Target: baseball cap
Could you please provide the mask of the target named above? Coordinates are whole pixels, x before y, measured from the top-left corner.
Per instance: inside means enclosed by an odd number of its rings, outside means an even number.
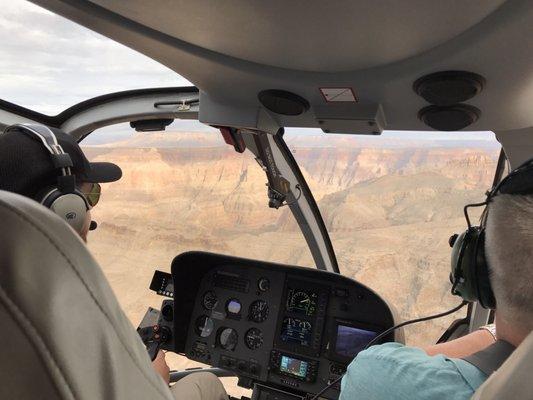
[[[39,140],[17,128],[0,134],[0,189],[13,192],[30,197],[34,197],[39,192],[48,186],[56,183],[58,174],[57,170],[54,166],[49,152]],[[56,136],[58,143],[65,153],[69,154],[73,164],[71,171],[75,176],[78,184],[83,182],[96,183],[101,183],[117,181],[122,175],[121,169],[115,164],[107,162],[89,162],[82,150],[74,138],[60,130],[55,128],[50,128]]]

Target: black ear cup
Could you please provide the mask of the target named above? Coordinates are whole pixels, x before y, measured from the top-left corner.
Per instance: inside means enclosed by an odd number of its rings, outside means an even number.
[[[475,259],[475,265],[476,269],[474,282],[475,284],[475,291],[478,300],[482,307],[490,309],[496,309],[496,302],[492,287],[490,280],[490,269],[487,263],[485,252],[485,230],[482,228],[477,239]]]
[[[484,229],[475,225],[459,235],[455,235],[450,238],[450,245],[452,245],[451,272],[450,279],[452,283],[452,293],[461,297],[465,300],[470,302],[477,301],[485,308],[495,308],[495,302],[489,277],[489,269],[485,257],[485,252]]]
[[[86,218],[87,211],[89,208],[86,200],[82,193],[77,190],[73,193],[62,193],[59,189],[51,187],[46,191],[42,192],[40,198],[36,199],[63,219],[77,232],[81,232]]]

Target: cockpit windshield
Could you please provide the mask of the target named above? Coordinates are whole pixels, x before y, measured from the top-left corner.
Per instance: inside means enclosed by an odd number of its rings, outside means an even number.
[[[385,132],[378,137],[339,135],[326,135],[316,130],[287,129],[285,138],[315,197],[329,233],[337,256],[340,272],[375,289],[394,305],[403,321],[438,312],[458,304],[458,298],[450,294],[449,280],[450,266],[450,249],[448,241],[451,234],[463,231],[466,225],[463,214],[463,205],[483,200],[484,193],[492,185],[500,148],[492,132]],[[406,342],[413,345],[423,345],[435,341],[454,319],[464,317],[464,312],[427,323],[423,326],[406,327]]]
[[[288,129],[285,138],[315,197],[331,237],[341,272],[377,290],[395,306],[402,320],[435,312],[457,303],[457,298],[450,295],[447,284],[449,271],[449,236],[464,229],[462,206],[480,199],[491,184],[500,148],[492,133],[462,133],[460,139],[453,133],[427,133],[385,132],[382,137],[327,135],[314,131]],[[85,142],[85,151],[94,159],[117,162],[126,171],[123,179],[104,188],[102,205],[94,210],[95,218],[101,220],[99,230],[93,235],[90,245],[117,288],[129,289],[121,297],[133,320],[139,320],[145,305],[138,301],[155,266],[166,267],[174,255],[182,251],[194,249],[304,266],[314,266],[313,260],[297,224],[288,208],[274,210],[267,207],[266,178],[249,153],[240,155],[224,144],[218,131],[195,122],[179,121],[170,126],[166,132],[136,133],[127,125],[118,125],[93,132]],[[406,332],[407,341],[412,344],[433,342],[450,324],[449,320],[436,320],[423,329],[413,328]],[[138,293],[122,280],[127,271],[146,277],[139,283]]]

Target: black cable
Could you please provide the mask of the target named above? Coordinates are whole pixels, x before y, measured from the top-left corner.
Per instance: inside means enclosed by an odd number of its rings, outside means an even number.
[[[469,303],[467,301],[463,301],[460,305],[457,306],[452,309],[442,313],[430,316],[407,321],[394,326],[386,330],[377,336],[373,339],[364,347],[362,351],[367,349],[373,345],[387,335],[395,330],[408,325],[420,322],[422,322],[443,317],[453,313],[459,310],[463,307]],[[320,391],[309,400],[316,400],[325,392],[336,384],[341,381],[345,374],[343,374],[330,383]]]
[[[301,188],[299,184],[296,184],[295,187],[299,192],[297,197],[291,202],[286,202],[279,207],[286,206],[290,206],[296,203],[297,203],[300,198],[302,194],[302,192]]]
[[[459,310],[463,307],[469,303],[467,301],[463,301],[461,304],[452,309],[442,313],[426,317],[424,317],[404,322],[390,328],[386,330],[372,340],[365,346],[363,350],[367,349],[373,345],[378,341],[388,334],[395,330],[408,325],[420,322],[422,322],[443,317],[453,313]]]

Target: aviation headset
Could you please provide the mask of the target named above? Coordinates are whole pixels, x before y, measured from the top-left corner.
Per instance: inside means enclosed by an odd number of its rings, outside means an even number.
[[[487,206],[494,197],[500,194],[513,194],[522,195],[533,194],[533,159],[530,159],[510,173],[488,193],[485,202],[467,205],[463,208],[468,227],[464,233],[451,235],[449,243],[452,247],[451,268],[450,280],[452,284],[452,293],[461,297],[467,301],[477,301],[485,308],[496,309],[496,302],[489,277],[489,268],[485,254],[485,233],[487,214]],[[468,214],[468,208],[485,206],[479,226],[472,226]]]
[[[30,124],[17,124],[8,127],[4,131],[18,130],[38,140],[49,154],[54,167],[57,172],[57,183],[47,187],[37,193],[35,200],[51,210],[62,218],[73,228],[80,233],[84,224],[87,212],[90,207],[86,198],[76,187],[76,179],[71,170],[73,163],[69,154],[65,152],[59,144],[55,135],[48,127],[42,125]]]

